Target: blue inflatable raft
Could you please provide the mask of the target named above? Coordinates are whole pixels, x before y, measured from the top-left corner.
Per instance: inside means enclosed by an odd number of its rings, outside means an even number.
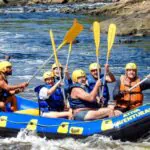
[[[0,136],[5,137],[9,137],[16,136],[20,130],[21,129],[25,129],[30,130],[36,132],[39,136],[43,137],[52,138],[62,138],[67,137],[82,138],[93,135],[94,134],[98,134],[107,136],[111,136],[114,139],[120,139],[123,141],[135,141],[139,139],[139,138],[143,138],[149,136],[150,134],[150,104],[146,104],[124,114],[117,117],[108,118],[90,121],[79,121],[71,120],[60,118],[47,118],[39,116],[39,114],[38,103],[35,102],[31,100],[28,100],[18,96],[16,96],[17,98],[18,109],[19,111],[11,113],[12,112],[0,112]]]

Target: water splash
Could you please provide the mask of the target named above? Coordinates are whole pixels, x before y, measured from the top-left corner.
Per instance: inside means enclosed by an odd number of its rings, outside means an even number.
[[[95,135],[82,139],[64,138],[66,139],[47,139],[46,137],[42,138],[37,136],[36,133],[27,131],[28,130],[21,130],[18,134],[16,138],[9,138],[1,139],[0,144],[1,148],[3,148],[7,147],[7,149],[11,149],[14,148],[18,150],[22,149],[25,150],[79,150],[83,149],[90,150],[100,150],[98,149],[105,150],[127,150],[125,149],[132,150],[149,150],[150,148],[150,143],[148,142],[150,137],[142,142],[132,143],[134,142],[122,142],[119,140],[112,140],[111,138],[99,135]]]

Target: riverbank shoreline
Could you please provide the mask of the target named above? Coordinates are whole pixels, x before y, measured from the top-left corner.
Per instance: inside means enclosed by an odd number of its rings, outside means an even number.
[[[85,3],[85,1],[72,2],[66,3],[66,1],[62,1],[56,0],[59,4],[64,6],[65,7],[60,7],[59,13],[72,14],[76,14],[89,15],[89,17],[99,16],[100,18],[101,26],[103,32],[107,32],[108,31],[108,27],[110,23],[115,23],[117,26],[117,35],[122,36],[130,35],[133,36],[150,36],[150,21],[149,23],[150,17],[150,1],[148,0],[121,0],[118,2],[110,3],[94,2],[87,0],[88,3]],[[31,3],[31,1],[38,4],[40,0],[32,0],[28,1],[28,4],[23,5],[27,7],[30,6],[35,6]],[[46,4],[51,7],[55,7],[55,3],[52,3],[55,1],[50,0],[51,4]],[[34,9],[29,10],[29,12],[38,12],[39,8],[38,9],[34,8]],[[47,11],[47,7],[46,9],[41,8],[41,11]],[[48,3],[45,1],[43,1],[43,3]],[[66,4],[62,4],[60,3],[65,3]],[[79,3],[80,4],[82,5],[80,7]],[[26,1],[28,0],[24,0],[24,2]]]

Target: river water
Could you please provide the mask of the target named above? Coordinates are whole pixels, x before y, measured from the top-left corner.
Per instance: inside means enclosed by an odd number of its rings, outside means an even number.
[[[54,34],[55,40],[57,46],[61,43],[65,34],[72,24],[74,18],[77,18],[80,23],[84,25],[84,29],[77,39],[79,42],[73,45],[71,57],[69,63],[69,71],[72,72],[76,68],[83,68],[88,74],[88,65],[96,60],[95,53],[95,48],[93,40],[93,34],[90,30],[92,23],[96,20],[100,22],[101,18],[81,15],[63,14],[58,12],[62,5],[51,5],[53,6],[39,5],[41,6],[29,7],[22,7],[0,8],[0,59],[4,59],[4,55],[10,55],[13,66],[13,76],[9,79],[10,83],[18,83],[30,79],[34,73],[52,53],[53,53],[49,36],[49,30],[52,29]],[[124,142],[111,140],[111,138],[96,135],[80,140],[75,140],[71,138],[60,140],[47,140],[44,138],[37,137],[36,135],[26,135],[24,131],[21,131],[16,138],[2,138],[0,141],[0,150],[5,149],[30,150],[28,149],[36,150],[55,150],[59,149],[65,150],[96,149],[106,149],[123,150],[127,149],[132,150],[146,150],[150,149],[150,136],[146,139],[142,139],[135,143],[129,142]],[[131,37],[127,36],[121,37],[116,36],[115,42],[111,52],[111,56],[109,60],[110,68],[117,78],[124,73],[124,67],[127,62],[136,62],[138,66],[138,75],[142,78],[150,72],[150,52],[149,48],[150,37]],[[37,100],[34,91],[34,87],[42,83],[42,75],[44,71],[48,70],[54,61],[53,57],[48,64],[32,81],[29,86],[21,96],[31,99]],[[100,51],[100,55],[99,59],[102,66],[102,69],[106,61],[107,43],[107,34],[101,34]],[[62,64],[65,65],[68,51],[68,45],[65,45],[58,53],[59,59]],[[149,102],[150,90],[144,91],[145,97],[144,103]],[[115,84],[109,84],[110,92],[111,94]],[[124,41],[129,39],[136,42],[128,44]],[[37,13],[32,11],[38,9]],[[70,7],[78,7],[76,5]]]

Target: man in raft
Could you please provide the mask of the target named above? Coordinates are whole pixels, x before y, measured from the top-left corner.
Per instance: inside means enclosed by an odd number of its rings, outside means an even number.
[[[150,89],[150,79],[147,80],[134,88],[130,91],[129,89],[141,81],[139,77],[137,75],[137,65],[134,63],[127,63],[125,67],[125,75],[122,75],[118,81],[117,81],[115,86],[114,89],[113,93],[113,97],[116,102],[115,110],[116,114],[117,115],[118,115],[125,112],[135,108],[143,104],[143,96],[142,91],[148,89]]]
[[[55,83],[57,83],[60,79],[60,74],[61,76],[62,80],[64,78],[63,75],[63,68],[62,64],[59,63],[59,68],[55,62],[52,66],[52,70],[54,74]],[[69,74],[68,67],[67,67],[64,69],[65,75],[64,85],[65,93],[68,94],[68,91],[70,87],[71,84],[72,86],[72,80]],[[59,72],[60,70],[60,73]]]
[[[43,79],[45,83],[45,85],[42,85],[35,88],[35,92],[39,93],[38,94],[39,102],[39,106],[41,111],[41,115],[45,117],[54,118],[61,118],[66,117],[70,119],[72,118],[72,112],[68,111],[64,111],[64,101],[62,92],[60,87],[61,87],[62,84],[60,80],[55,83],[54,78],[54,73],[52,71],[48,71],[43,74]]]
[[[70,96],[69,103],[70,101],[70,106],[73,110],[74,119],[77,120],[91,120],[98,119],[106,117],[110,117],[113,116],[113,110],[109,108],[99,108],[99,106],[97,102],[96,97],[98,93],[98,90],[101,85],[101,81],[99,80],[97,80],[95,85],[93,89],[89,94],[89,90],[88,87],[86,84],[86,75],[84,71],[80,69],[78,69],[74,71],[73,70],[72,77],[73,84],[70,90],[71,91]]]
[[[6,61],[1,61],[0,64],[0,110],[3,111],[15,111],[17,110],[17,106],[16,99],[14,94],[21,92],[25,89],[24,88],[28,86],[28,83],[26,82],[20,83],[22,84],[13,85],[9,85],[7,80],[7,76],[12,75],[12,64],[10,62]],[[9,103],[11,104],[10,108],[6,107]]]
[[[99,69],[99,73],[102,84],[104,79],[104,74],[101,74],[101,66],[99,64],[95,63],[91,63],[89,66],[89,69],[90,73],[87,77],[87,83],[89,87],[89,91],[90,93],[93,89],[95,85],[97,80],[98,80],[98,73],[97,69]],[[105,107],[107,107],[110,96],[109,95],[109,90],[107,84],[108,83],[110,83],[115,82],[115,78],[113,74],[110,72],[109,65],[107,64],[105,65],[106,73],[106,77],[105,81],[106,79],[105,85],[104,85],[101,86],[101,90],[102,92],[102,87],[104,86],[103,97],[99,99],[101,99],[102,100],[104,108]]]

